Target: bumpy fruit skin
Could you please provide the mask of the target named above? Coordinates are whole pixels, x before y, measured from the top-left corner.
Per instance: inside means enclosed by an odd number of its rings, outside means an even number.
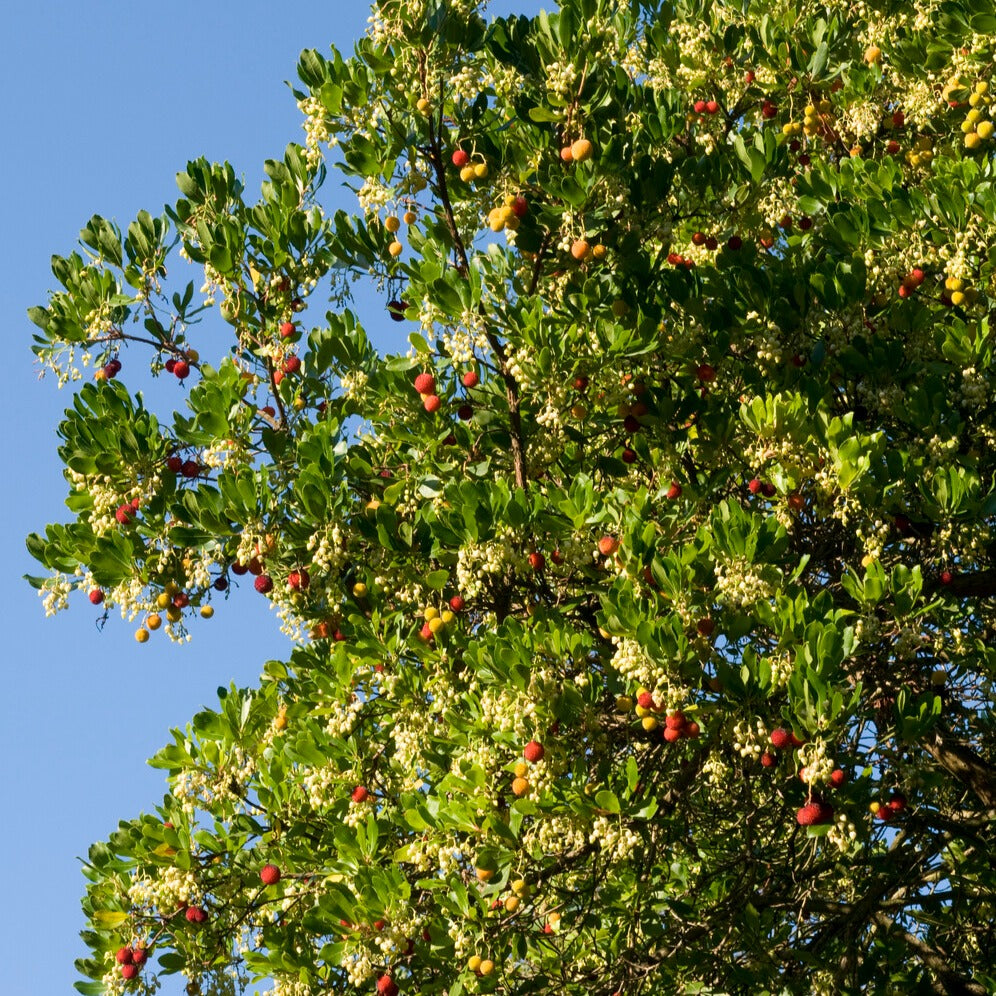
[[[472,370],[465,373],[461,378],[463,386],[468,389],[472,389],[478,385],[479,379],[477,372]]]
[[[260,878],[263,884],[267,886],[273,885],[279,882],[281,878],[281,873],[279,868],[272,864],[265,864],[260,871]]]
[[[207,918],[207,913],[203,908],[195,906],[189,906],[185,913],[186,918],[189,922],[198,924],[206,922]]]
[[[470,155],[464,150],[458,149],[453,152],[451,159],[453,164],[458,168],[462,168],[468,164],[470,160]]]
[[[529,789],[529,782],[523,777],[519,776],[514,779],[511,786],[513,794],[517,796],[523,796]]]
[[[254,586],[257,592],[264,594],[268,594],[273,589],[273,582],[269,575],[261,574],[254,580]]]
[[[135,517],[135,509],[130,503],[124,503],[116,508],[115,517],[117,522],[122,525],[127,525],[131,523]]]
[[[90,591],[88,595],[89,600],[94,606],[101,604],[104,599],[104,594],[102,590],[98,588],[95,588]]]
[[[352,801],[356,803],[361,803],[367,800],[369,796],[369,791],[365,786],[359,785],[354,788],[351,794]]]
[[[617,538],[613,536],[603,536],[599,541],[598,546],[599,552],[604,556],[610,556],[616,552],[619,546],[619,542]]]
[[[454,612],[459,612],[463,610],[466,604],[464,598],[459,595],[454,595],[449,601],[449,605]]]
[[[383,975],[378,978],[376,985],[376,990],[379,996],[398,996],[399,988],[396,982],[388,975]]]
[[[133,953],[131,947],[126,946],[119,949],[116,953],[115,958],[118,963],[124,965],[130,965],[133,961]]]
[[[666,497],[671,500],[673,500],[681,496],[683,492],[681,485],[677,482],[672,481],[671,485],[666,493]]]
[[[799,809],[796,815],[797,823],[802,826],[808,826],[825,824],[831,822],[833,818],[833,809],[828,803],[817,801],[812,801]]]
[[[432,394],[424,396],[423,403],[424,410],[431,414],[439,410],[441,406],[441,400],[438,395]]]
[[[123,964],[121,967],[121,977],[126,980],[131,980],[137,977],[139,973],[139,967],[133,964]]]
[[[545,565],[545,558],[543,554],[538,552],[529,553],[529,562],[531,566],[535,571],[539,571],[543,569]]]
[[[582,162],[590,158],[593,152],[593,147],[590,141],[582,138],[574,142],[571,147],[572,161],[577,162]]]
[[[545,753],[544,747],[538,741],[532,740],[525,745],[523,752],[523,756],[528,762],[535,763],[542,759]]]
[[[189,363],[185,360],[180,359],[175,362],[172,373],[180,380],[183,380],[189,375],[190,371]]]
[[[779,749],[783,749],[791,745],[791,734],[783,728],[779,727],[772,731],[770,735],[770,740],[773,746]]]

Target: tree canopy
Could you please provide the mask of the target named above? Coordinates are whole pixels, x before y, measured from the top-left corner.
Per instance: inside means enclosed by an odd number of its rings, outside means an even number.
[[[994,991],[994,634],[996,483],[992,316],[996,301],[993,0],[564,0],[556,12],[488,20],[478,0],[381,0],[353,55],[303,51],[296,90],[306,137],[271,161],[255,201],[230,165],[198,160],[178,174],[179,200],[126,226],[93,216],[76,251],[52,261],[59,289],[32,311],[36,355],[76,392],[59,430],[71,519],[28,538],[49,612],[78,600],[134,621],[137,641],[195,638],[202,617],[271,601],[289,638],[288,660],[263,662],[258,688],[226,688],[151,760],[169,779],[162,805],[121,825],[88,853],[82,993],[150,993],[180,972],[188,993],[568,994]],[[183,410],[154,412],[139,389],[152,377],[176,378],[185,386]],[[357,207],[332,212],[323,199],[327,170],[344,173]],[[383,355],[366,332],[377,323],[408,337],[403,354]],[[363,316],[353,291],[373,285],[384,310]]]

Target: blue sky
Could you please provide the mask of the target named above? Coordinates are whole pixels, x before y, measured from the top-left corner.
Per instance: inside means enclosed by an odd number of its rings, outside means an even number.
[[[297,2],[289,9],[258,1],[151,4],[38,0],[6,8],[0,45],[1,125],[5,140],[0,159],[0,309],[6,339],[6,429],[1,437],[4,485],[0,490],[0,612],[4,701],[0,722],[4,776],[0,824],[6,901],[0,947],[4,991],[42,996],[71,992],[74,958],[82,954],[79,860],[91,842],[106,837],[119,820],[153,808],[164,792],[163,775],[144,762],[202,706],[214,704],[218,685],[253,685],[264,660],[288,652],[271,614],[257,602],[256,611],[220,612],[182,648],[156,638],[144,647],[134,643],[133,627],[114,614],[102,632],[96,629],[97,613],[76,600],[71,611],[46,620],[38,595],[21,579],[24,573],[42,573],[23,548],[25,534],[67,517],[55,429],[72,396],[49,379],[39,382],[29,349],[33,330],[24,313],[54,286],[48,258],[74,250],[79,230],[94,212],[126,225],[142,207],[155,214],[177,195],[173,177],[191,159],[229,160],[255,195],[266,158],[280,157],[287,142],[303,140],[299,113],[284,81],[293,78],[299,50],[333,43],[348,52],[367,26],[368,6],[351,2]],[[490,13],[536,12],[537,0],[499,0]],[[164,996],[182,991],[175,982],[163,987]]]

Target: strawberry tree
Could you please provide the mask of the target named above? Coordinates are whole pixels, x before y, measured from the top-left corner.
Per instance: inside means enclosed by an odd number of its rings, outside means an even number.
[[[280,996],[327,993],[992,992],[994,745],[992,714],[996,428],[992,382],[995,209],[992,100],[995,14],[991,0],[932,2],[563,0],[557,12],[487,21],[477,0],[381,0],[353,55],[303,51],[297,75],[305,138],[268,163],[261,192],[250,195],[229,165],[195,161],[177,176],[179,200],[123,229],[94,216],[75,251],[52,264],[60,288],[32,312],[37,357],[76,391],[59,430],[72,518],[29,538],[48,610],[122,611],[140,640],[195,637],[200,616],[271,601],[289,638],[287,660],[263,662],[258,688],[231,688],[154,756],[170,787],[162,807],[124,823],[88,856],[82,993],[150,992],[177,973],[191,995],[266,990]],[[154,411],[142,398],[150,377],[176,378],[186,389],[183,409]],[[366,329],[397,322],[408,351],[377,350]],[[326,171],[344,173],[354,209],[332,209]]]

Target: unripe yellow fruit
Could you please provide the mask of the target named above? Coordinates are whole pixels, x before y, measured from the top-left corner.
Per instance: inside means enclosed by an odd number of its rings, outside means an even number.
[[[148,630],[144,628],[139,628],[135,633],[135,638],[138,643],[146,643],[149,639],[150,635]]]
[[[366,584],[362,582],[358,582],[353,585],[352,591],[353,597],[360,599],[366,597],[368,590]]]
[[[461,181],[468,183],[473,181],[476,176],[474,166],[468,164],[461,168],[459,174]]]
[[[200,612],[201,617],[205,619],[209,619],[213,617],[214,613],[214,608],[210,605],[206,605],[201,607]]]
[[[874,801],[869,804],[869,810],[873,815],[878,813],[881,807],[881,805],[878,801]]]
[[[455,614],[450,610],[444,610],[440,617],[443,623],[448,625],[455,618]]]
[[[599,244],[593,247],[592,252],[592,257],[597,260],[602,260],[605,256],[607,251],[604,245]]]
[[[974,123],[978,121],[982,118],[982,112],[976,108],[972,108],[967,114],[966,117],[966,121]]]
[[[641,705],[637,705],[635,711],[637,716],[641,718],[645,717],[651,714],[652,710],[648,708]]]
[[[403,251],[403,244],[399,241],[395,240],[389,245],[388,250],[392,257],[398,257]]]
[[[488,882],[493,878],[494,872],[492,869],[477,867],[476,872],[477,878],[482,882]]]
[[[961,291],[956,291],[950,294],[952,304],[956,306],[962,305],[966,299],[965,293]]]
[[[988,92],[989,86],[988,82],[984,80],[980,80],[975,83],[974,88],[975,93],[980,94],[984,94]]]
[[[510,895],[504,901],[504,907],[507,912],[512,913],[516,912],[520,905],[521,901],[519,897],[514,895]]]
[[[657,728],[658,724],[657,718],[653,716],[645,716],[641,721],[642,726],[645,731],[650,732]]]
[[[159,608],[167,608],[171,602],[171,596],[164,592],[157,595],[156,603]]]
[[[146,628],[152,631],[158,630],[161,626],[162,622],[160,615],[153,613],[148,616],[145,622]]]
[[[179,585],[174,581],[170,581],[165,584],[164,589],[166,594],[170,596],[176,595],[179,591]]]
[[[179,608],[171,607],[167,609],[166,614],[167,620],[174,623],[179,621],[182,617],[182,612]]]
[[[430,622],[434,619],[438,618],[440,614],[437,608],[430,606],[424,610],[423,616],[426,622]]]
[[[977,126],[976,131],[981,139],[988,139],[994,134],[994,125],[992,121],[985,120],[987,121],[980,121]]]
[[[627,713],[633,709],[633,699],[629,696],[621,695],[616,698],[616,710],[621,713]]]
[[[525,879],[519,879],[512,882],[510,887],[513,893],[521,898],[525,898],[529,894],[530,888]]]
[[[431,112],[432,108],[431,102],[427,98],[423,97],[416,102],[416,107],[422,114],[427,115]]]
[[[467,967],[470,971],[474,972],[478,971],[482,962],[482,958],[478,955],[473,955],[468,958]]]
[[[528,763],[524,761],[519,761],[514,768],[514,773],[516,777],[524,777],[528,772]]]
[[[488,176],[488,167],[486,163],[478,163],[473,166],[474,177],[479,180],[484,179]]]
[[[431,633],[436,634],[445,627],[442,619],[437,617],[428,622],[428,626]]]
[[[517,796],[523,796],[529,789],[529,783],[524,777],[516,777],[512,783],[512,792]]]
[[[872,45],[865,50],[864,59],[867,64],[874,65],[881,63],[882,54],[881,50],[878,46]]]
[[[963,285],[962,279],[954,276],[950,276],[945,279],[945,288],[950,291],[957,291],[962,289]]]
[[[493,961],[489,959],[482,959],[478,970],[481,976],[488,976],[493,973],[495,966]]]
[[[406,225],[411,225],[417,220],[417,216],[415,212],[411,211],[408,211],[404,213],[403,219]]]
[[[581,138],[575,141],[571,146],[572,160],[575,162],[581,162],[591,157],[593,150],[592,144],[589,140]]]
[[[391,215],[386,218],[384,224],[387,232],[394,233],[400,230],[400,220],[395,216]]]
[[[970,106],[974,108],[980,104],[985,102],[985,97],[979,93],[972,93],[969,97],[968,102]]]

